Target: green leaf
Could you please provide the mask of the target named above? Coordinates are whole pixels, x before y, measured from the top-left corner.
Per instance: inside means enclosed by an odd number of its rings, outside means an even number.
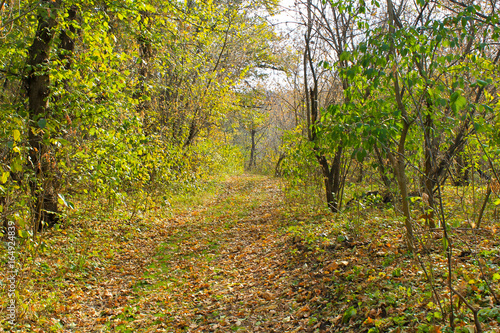
[[[11,163],[11,170],[14,172],[21,172],[22,170],[22,163],[20,159],[19,158],[15,158]]]
[[[347,69],[347,77],[352,80],[356,74],[354,70],[353,69],[349,69],[348,71]]]
[[[350,53],[346,51],[344,51],[340,56],[340,61],[344,61],[349,60]]]
[[[344,314],[342,320],[343,323],[347,323],[350,319],[351,318],[357,314],[357,310],[352,306],[348,308]]]
[[[489,112],[493,112],[493,109],[489,106],[485,104],[481,104],[482,109],[485,111]]]
[[[459,108],[460,109],[467,104],[467,99],[465,97],[461,96],[459,96],[455,103]]]
[[[481,133],[485,132],[485,128],[486,129],[484,125],[479,123],[474,123],[473,126],[474,124],[474,129],[477,133]]]
[[[44,128],[46,127],[47,122],[45,118],[41,118],[38,122],[38,126],[43,129]]]
[[[450,97],[450,101],[451,107],[454,112],[457,112],[464,107],[467,103],[467,99],[460,95],[460,92],[456,91]]]
[[[484,87],[488,85],[488,82],[483,80],[478,79],[477,82],[477,83],[480,87]]]
[[[363,162],[364,158],[368,155],[367,154],[366,150],[362,149],[361,149],[359,150],[358,150],[356,154],[356,158],[360,163]]]
[[[443,248],[445,250],[447,250],[448,246],[448,240],[446,238],[442,238]]]
[[[396,269],[392,271],[392,276],[395,277],[400,277],[402,273],[401,270],[402,269],[398,267],[397,269],[396,267]]]

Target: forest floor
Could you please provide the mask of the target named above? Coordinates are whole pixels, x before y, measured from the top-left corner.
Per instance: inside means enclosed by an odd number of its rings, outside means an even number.
[[[162,206],[154,208],[143,216],[123,221],[89,221],[74,223],[46,235],[47,251],[40,252],[32,262],[25,262],[19,281],[18,323],[14,329],[1,317],[1,326],[6,331],[33,332],[388,332],[444,332],[448,320],[441,314],[449,307],[446,262],[439,233],[429,238],[426,252],[414,258],[407,252],[401,222],[389,212],[367,209],[365,215],[343,215],[342,220],[323,209],[314,209],[298,202],[285,200],[280,181],[272,178],[246,175],[229,178],[216,193],[208,194],[201,202],[161,215]],[[473,232],[463,232],[458,239],[473,247],[471,253],[456,247],[454,259],[454,284],[474,307],[485,309],[479,317],[485,331],[499,332],[499,307],[488,288],[499,291],[499,240],[496,231],[498,224]],[[457,332],[473,332],[472,314],[456,296],[452,301],[455,306]],[[1,292],[3,315],[6,302],[4,285]],[[0,273],[3,282],[6,274]]]

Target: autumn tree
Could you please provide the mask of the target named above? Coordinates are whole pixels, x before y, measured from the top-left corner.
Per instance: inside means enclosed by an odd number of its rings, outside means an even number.
[[[326,116],[335,109],[339,112],[349,114],[353,102],[351,88],[354,78],[346,74],[348,63],[344,57],[345,53],[351,51],[357,44],[356,34],[358,28],[354,23],[364,15],[363,6],[352,3],[348,6],[335,2],[307,1],[298,5],[306,11],[303,17],[304,31],[304,46],[303,65],[304,93],[307,127],[307,138],[312,144],[312,148],[322,171],[327,204],[331,211],[338,212],[340,207],[345,167],[345,159],[349,154],[347,147],[356,146],[351,139],[342,135],[343,130],[336,124],[331,124]]]
[[[209,153],[216,145],[221,153],[239,155],[219,139],[223,134],[219,127],[225,114],[234,108],[238,97],[235,87],[244,79],[259,76],[260,69],[274,66],[275,59],[271,46],[277,38],[272,28],[262,16],[274,13],[277,1],[233,2],[189,1],[185,3],[149,1],[123,1],[119,4],[102,1],[75,1],[1,2],[2,22],[0,73],[4,89],[0,94],[2,123],[7,123],[1,134],[2,152],[1,184],[3,193],[2,208],[28,188],[33,199],[31,227],[38,231],[39,225],[51,226],[57,222],[61,207],[69,205],[63,193],[83,193],[97,200],[107,199],[112,204],[122,192],[147,194],[146,188],[203,177],[203,170],[215,169],[228,158],[220,157],[217,163]],[[2,209],[4,217],[13,213]],[[19,200],[19,205],[24,207],[28,202]]]
[[[64,8],[62,1],[43,1],[38,9],[37,19],[38,23],[33,42],[28,50],[27,73],[24,79],[24,84],[28,101],[28,110],[29,120],[28,125],[29,159],[28,164],[33,171],[35,177],[30,180],[32,194],[35,198],[34,205],[34,217],[33,230],[38,230],[44,225],[53,226],[58,220],[58,184],[55,170],[56,160],[55,153],[50,141],[51,131],[57,131],[58,113],[51,104],[52,92],[50,70],[50,64],[52,60],[51,51],[56,34],[59,17],[65,12],[68,25],[60,30],[59,38],[58,59],[63,64],[63,68],[69,68],[74,47],[73,36],[75,29],[71,26],[76,16],[77,7]],[[50,121],[52,126],[47,126]]]

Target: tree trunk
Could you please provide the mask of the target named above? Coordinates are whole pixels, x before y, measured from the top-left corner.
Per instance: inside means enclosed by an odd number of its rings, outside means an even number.
[[[281,153],[275,167],[275,177],[281,177],[282,174],[281,165],[282,162],[286,156],[286,153]]]
[[[256,130],[252,128],[250,132],[251,136],[251,144],[250,159],[248,167],[249,170],[256,166],[255,158],[256,146],[255,140]]]
[[[315,155],[321,167],[322,172],[324,180],[325,188],[326,201],[329,209],[334,213],[339,212],[340,197],[340,193],[342,182],[341,176],[342,158],[343,148],[341,144],[337,149],[331,167],[329,167],[329,164],[325,156],[321,155]]]
[[[357,162],[359,167],[359,171],[358,175],[356,179],[356,183],[361,183],[363,181],[364,175],[364,166],[363,162]]]
[[[435,142],[433,138],[433,124],[432,117],[429,109],[429,113],[426,116],[424,127],[424,146],[425,157],[424,182],[424,191],[428,197],[428,205],[431,212],[426,215],[431,217],[427,219],[429,228],[435,228],[436,226],[432,218],[435,209],[434,190],[436,187],[438,180],[434,177],[433,170],[433,166],[435,163],[437,155],[437,148]]]
[[[388,156],[393,166],[397,181],[401,197],[403,213],[405,217],[406,239],[408,248],[412,253],[414,250],[414,238],[409,205],[408,198],[408,193],[406,177],[405,170],[405,162],[404,157],[406,136],[407,136],[410,126],[406,120],[403,120],[403,127],[398,148],[397,158],[394,157],[392,153],[389,153]]]
[[[67,29],[62,29],[59,36],[60,42],[58,52],[58,56],[60,60],[64,62],[64,68],[67,70],[71,68],[75,43],[72,37],[68,34],[68,30],[72,34],[76,34],[76,29],[74,23],[76,20],[78,10],[77,6],[74,5],[69,8],[67,17],[66,22],[68,25]],[[68,89],[67,84],[67,79],[64,82],[66,90]]]
[[[193,118],[190,125],[188,135],[184,143],[183,148],[187,148],[193,144],[195,139],[198,134],[199,130],[198,121],[198,113],[199,109],[196,109],[194,113]],[[179,125],[179,132],[182,131],[182,125]]]
[[[58,208],[54,172],[55,161],[49,146],[48,131],[46,127],[47,121],[50,117],[49,99],[50,95],[50,84],[49,69],[51,44],[54,38],[57,13],[62,1],[42,0],[38,16],[38,25],[33,43],[29,49],[27,63],[29,71],[24,83],[28,98],[29,124],[30,128],[28,140],[31,148],[29,153],[30,165],[33,170],[35,178],[31,180],[30,185],[34,202],[33,227],[34,233],[42,228],[42,224],[51,226],[58,222]]]
[[[398,74],[396,70],[393,81],[393,85],[397,106],[401,113],[402,126],[397,152],[397,156],[395,159],[391,151],[388,155],[389,159],[391,160],[398,183],[402,201],[402,207],[405,218],[406,237],[408,249],[412,252],[414,252],[414,238],[412,226],[411,217],[408,200],[408,194],[405,170],[405,150],[406,138],[408,134],[410,126],[409,119],[403,98],[403,92],[405,91],[400,88]],[[389,29],[390,33],[394,33],[396,24],[401,29],[399,19],[396,19],[394,10],[392,0],[387,0],[387,7],[389,19]],[[395,56],[396,54],[393,42],[391,45],[391,53]]]
[[[138,37],[140,63],[138,71],[138,82],[134,98],[140,99],[140,101],[137,106],[137,112],[143,119],[143,128],[147,130],[147,123],[148,118],[145,113],[150,109],[150,102],[143,96],[147,93],[146,86],[150,75],[149,72],[150,64],[153,58],[153,51],[152,44],[148,36],[148,32],[149,28],[145,22],[150,22],[150,16],[148,12],[140,11],[140,26],[141,30]]]
[[[330,170],[328,162],[324,156],[315,155],[320,165],[323,176],[325,188],[325,195],[327,204],[329,208],[332,212],[336,212],[335,198],[333,192],[333,175]]]
[[[464,157],[464,152],[462,152],[457,155],[456,159],[455,168],[455,185],[458,186],[465,186],[469,184],[470,179],[469,172],[470,170],[470,166],[466,157]]]
[[[382,158],[382,156],[377,146],[378,145],[374,145],[374,150],[379,164],[377,168],[380,174],[382,180],[387,190],[390,190],[391,182],[391,180],[387,177],[386,172],[385,164]]]
[[[342,141],[338,147],[332,162],[331,170],[333,181],[333,186],[332,191],[334,198],[334,205],[329,208],[334,212],[338,212],[340,204],[340,200],[341,200],[340,196],[342,184],[341,174],[342,166],[342,162],[343,146]]]

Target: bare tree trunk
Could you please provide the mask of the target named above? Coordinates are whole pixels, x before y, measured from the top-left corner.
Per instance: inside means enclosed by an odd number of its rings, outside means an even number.
[[[256,130],[252,128],[250,131],[251,137],[251,144],[250,159],[248,167],[249,170],[256,166],[255,155],[256,149],[256,145],[255,140]]]
[[[457,154],[455,166],[455,185],[458,186],[465,186],[469,184],[470,176],[470,167],[468,159],[464,156],[464,152],[462,152]]]
[[[340,194],[342,185],[341,172],[341,166],[342,168],[341,160],[343,149],[342,146],[338,147],[331,168],[325,156],[320,155],[316,155],[316,156],[321,168],[324,180],[326,200],[328,207],[331,211],[335,213],[339,211],[340,201]]]
[[[184,143],[183,148],[186,148],[192,145],[199,131],[198,124],[198,110],[196,110],[193,116],[193,118],[190,125],[188,135]]]
[[[281,153],[275,167],[275,176],[277,177],[281,177],[282,173],[281,166],[282,161],[285,159],[286,155],[286,153]]]
[[[342,185],[341,171],[342,169],[342,161],[343,147],[342,143],[340,143],[335,154],[332,164],[331,169],[333,185],[332,191],[334,198],[333,196],[334,202],[328,207],[334,212],[338,212],[340,204],[340,200],[341,200],[340,196]]]
[[[434,190],[437,184],[437,180],[434,178],[433,171],[433,163],[436,159],[437,152],[437,148],[433,139],[433,124],[432,117],[429,109],[429,113],[426,116],[424,127],[424,147],[425,157],[424,182],[424,191],[428,197],[428,204],[431,211],[427,220],[430,228],[435,228],[436,226],[432,218],[435,210]]]

